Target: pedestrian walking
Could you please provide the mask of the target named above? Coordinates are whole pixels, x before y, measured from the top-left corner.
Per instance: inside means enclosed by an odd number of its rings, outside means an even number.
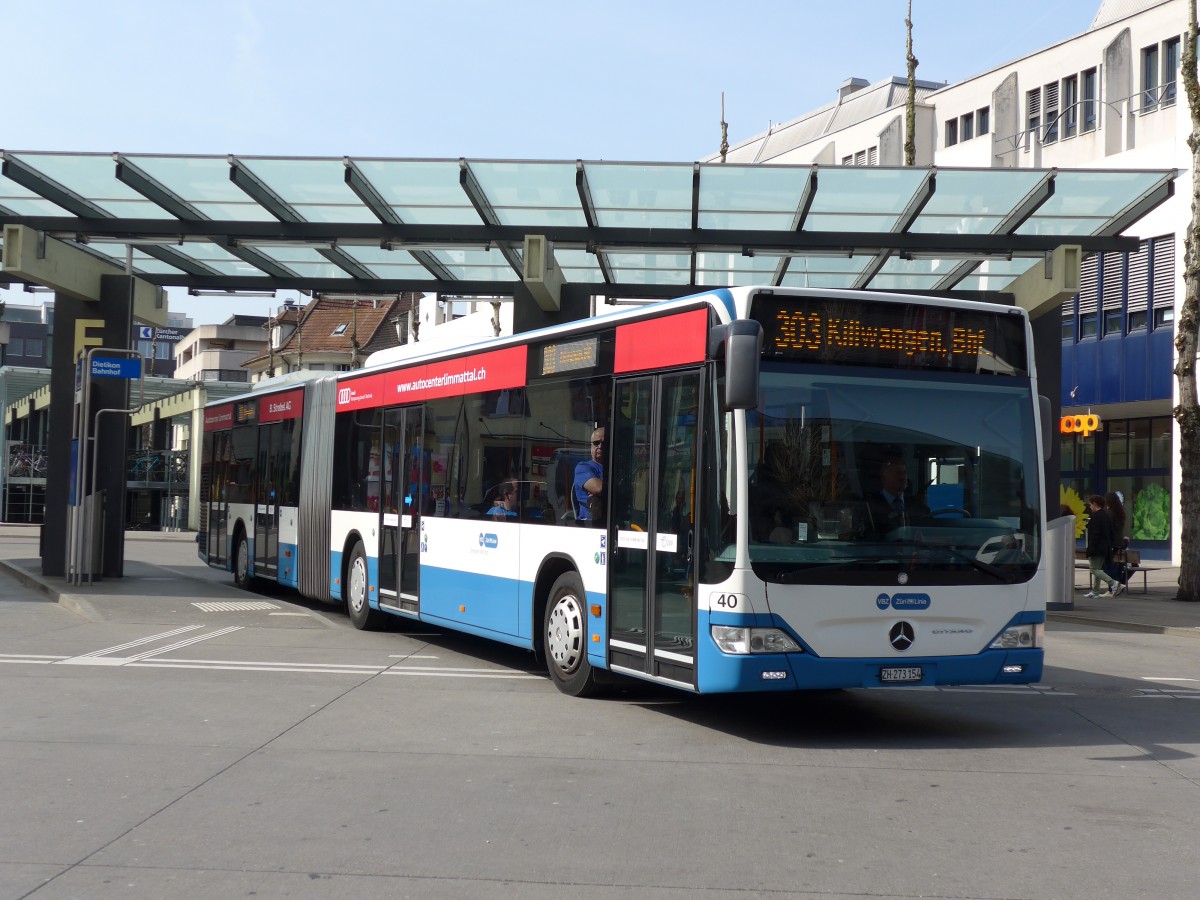
[[[1105,592],[1102,585],[1106,585],[1113,595],[1119,594],[1125,586],[1105,572],[1105,566],[1112,557],[1115,538],[1112,520],[1105,507],[1105,499],[1098,495],[1092,495],[1088,502],[1090,513],[1086,528],[1086,554],[1088,558],[1091,580],[1091,589],[1085,596],[1091,598],[1102,596]]]

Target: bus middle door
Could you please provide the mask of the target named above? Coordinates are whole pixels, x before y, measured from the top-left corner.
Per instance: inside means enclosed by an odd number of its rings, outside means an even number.
[[[696,610],[692,570],[693,516],[695,496],[701,380],[699,370],[634,378],[616,382],[613,423],[605,458],[606,486],[609,490],[609,597],[610,617],[609,657],[612,667],[642,673],[683,685],[696,685],[695,654]]]
[[[423,406],[389,409],[384,413],[381,464],[384,476],[380,557],[380,605],[410,614],[419,612],[419,582],[422,498],[426,480],[423,444]]]

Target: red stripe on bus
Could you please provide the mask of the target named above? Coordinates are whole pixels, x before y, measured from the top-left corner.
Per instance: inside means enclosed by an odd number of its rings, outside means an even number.
[[[705,357],[708,331],[708,312],[704,308],[687,312],[619,326],[616,330],[614,369],[616,373],[663,368],[703,361]]]
[[[259,402],[258,421],[262,424],[293,419],[301,417],[303,413],[304,403],[304,389],[294,390],[261,398]]]
[[[460,358],[420,364],[361,378],[349,379],[339,384],[337,395],[337,411],[412,403],[445,397],[525,386],[527,347],[517,346]]]
[[[205,432],[231,429],[233,424],[233,404],[228,404],[218,407],[205,409],[204,426]]]

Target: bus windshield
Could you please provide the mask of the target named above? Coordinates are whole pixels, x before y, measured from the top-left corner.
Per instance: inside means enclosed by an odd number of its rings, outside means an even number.
[[[757,575],[768,582],[802,584],[986,584],[1026,582],[1035,574],[1040,551],[1039,466],[1030,383],[1026,378],[958,373],[900,373],[847,367],[840,370],[765,362],[762,373],[762,403],[747,415],[749,482],[749,559]]]

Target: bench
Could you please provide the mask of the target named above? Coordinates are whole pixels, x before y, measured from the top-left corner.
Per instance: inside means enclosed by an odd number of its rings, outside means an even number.
[[[1142,574],[1143,582],[1143,593],[1148,593],[1148,573],[1150,569],[1141,565],[1140,551],[1134,550],[1118,551],[1118,561],[1123,557],[1126,566],[1128,583],[1132,583],[1132,579],[1138,574]],[[1084,549],[1075,549],[1075,568],[1078,570],[1091,571]]]

